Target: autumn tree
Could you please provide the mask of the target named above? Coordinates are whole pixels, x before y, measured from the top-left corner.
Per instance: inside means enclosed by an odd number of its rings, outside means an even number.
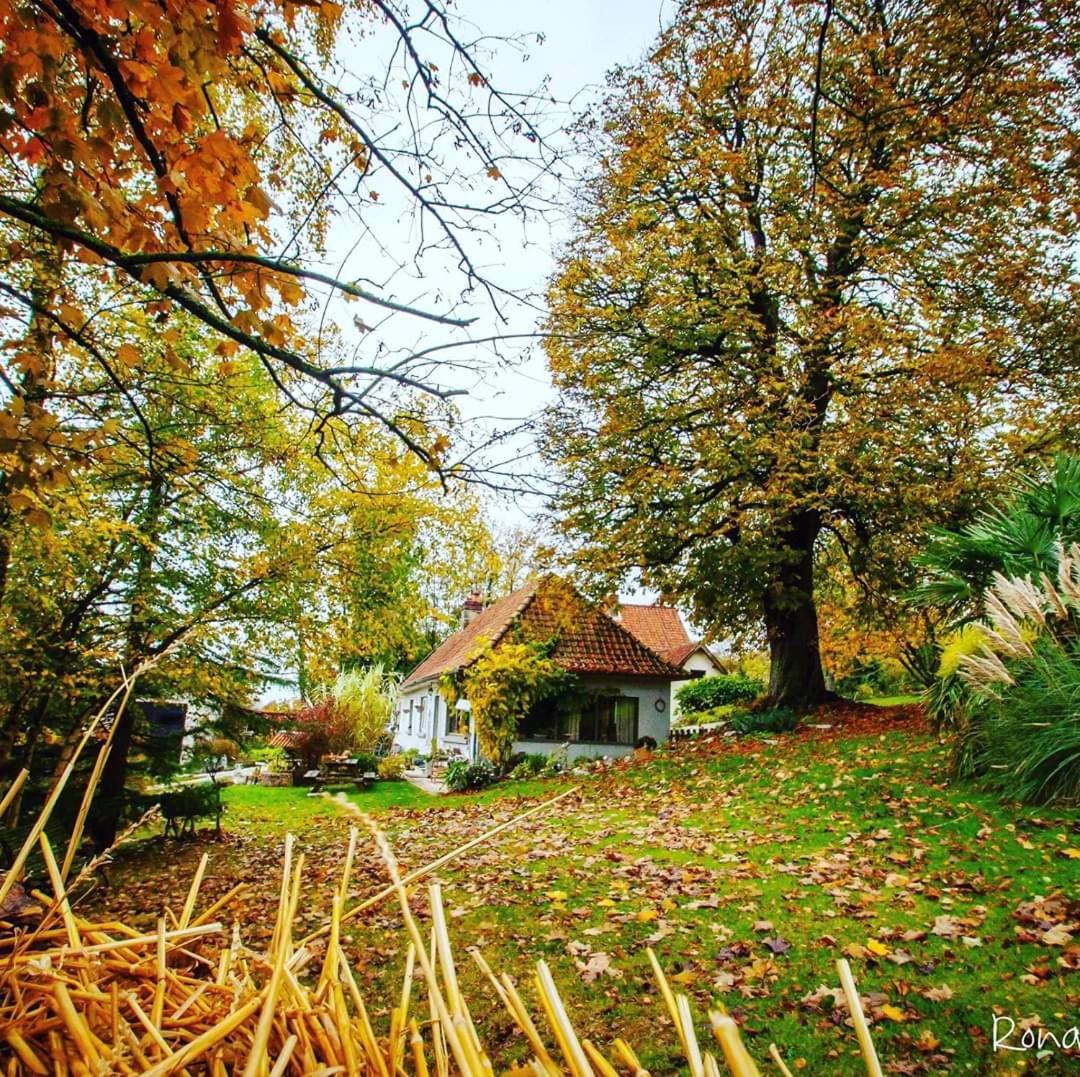
[[[445,349],[414,351],[371,325],[402,317],[460,334],[471,320],[461,296],[477,291],[494,300],[502,293],[471,258],[472,234],[497,214],[520,211],[541,142],[528,114],[530,95],[506,98],[488,83],[480,61],[441,6],[427,3],[416,13],[392,0],[296,3],[286,0],[205,0],[163,5],[152,0],[5,0],[0,5],[0,315],[5,341],[0,364],[0,584],[9,517],[46,513],[38,498],[95,451],[98,431],[73,427],[63,412],[72,357],[110,377],[122,393],[142,360],[139,343],[102,328],[102,311],[139,312],[162,331],[153,349],[169,359],[168,325],[181,312],[205,326],[223,365],[259,363],[291,405],[310,413],[315,424],[335,415],[376,422],[432,468],[446,468],[452,386]],[[348,262],[342,236],[364,259],[355,271],[338,276],[327,267]],[[429,265],[441,273],[439,291],[416,281]],[[410,214],[415,227],[394,232]],[[347,317],[337,301],[356,303]]]
[[[213,718],[214,730],[240,736],[254,723],[249,710],[272,676],[292,673],[328,685],[342,669],[383,660],[407,666],[421,646],[421,626],[428,610],[417,571],[420,529],[427,516],[447,510],[438,476],[375,425],[347,426],[341,417],[328,419],[318,434],[282,400],[271,378],[261,368],[239,365],[225,372],[199,324],[183,315],[169,328],[172,357],[168,362],[151,352],[129,376],[122,394],[106,376],[87,367],[72,386],[66,414],[77,425],[101,431],[94,458],[49,495],[50,527],[42,528],[22,519],[12,529],[8,582],[0,603],[0,769],[30,765],[35,779],[47,780],[79,737],[85,719],[111,691],[119,669],[158,659],[137,686],[140,699],[182,699]],[[125,789],[154,758],[158,741],[139,707],[129,705],[113,724],[112,746],[93,819],[93,834],[107,845],[125,807]],[[447,533],[443,553],[454,556]]]
[[[1075,224],[1078,190],[1075,56],[1080,20],[1073,4],[757,0],[720,4],[687,0],[641,67],[615,73],[604,108],[582,128],[596,167],[551,290],[548,356],[561,397],[546,421],[546,452],[562,467],[565,486],[557,501],[584,568],[609,581],[635,569],[648,584],[692,603],[697,620],[724,634],[765,632],[771,653],[770,697],[778,703],[811,704],[827,695],[820,656],[815,573],[822,550],[831,545],[860,589],[889,597],[902,588],[924,527],[969,513],[989,479],[1024,454],[1039,454],[1074,437],[1078,415]]]
[[[472,261],[473,240],[499,213],[524,212],[523,190],[542,153],[526,94],[510,100],[489,84],[479,55],[439,4],[206,0],[162,5],[151,0],[0,0],[0,652],[0,768],[43,748],[62,753],[110,679],[147,656],[163,656],[139,692],[245,702],[266,668],[293,668],[301,637],[334,674],[351,660],[407,654],[423,607],[414,581],[417,517],[438,484],[471,470],[450,456],[456,344],[467,340],[472,293],[497,303],[503,292]],[[132,710],[118,724],[103,786],[122,791],[138,730]],[[402,319],[449,335],[439,342],[395,331]],[[99,829],[107,842],[115,815]]]

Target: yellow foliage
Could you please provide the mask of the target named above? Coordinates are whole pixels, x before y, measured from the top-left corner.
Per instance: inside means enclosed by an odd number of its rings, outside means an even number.
[[[509,758],[520,720],[527,715],[531,707],[567,683],[568,674],[549,658],[543,644],[505,642],[494,648],[485,646],[476,654],[461,676],[460,690],[470,702],[472,719],[482,752],[494,764],[501,767]]]
[[[975,654],[985,645],[987,638],[983,625],[973,622],[963,626],[948,637],[942,649],[938,671],[938,677],[946,677],[958,671],[962,657]]]

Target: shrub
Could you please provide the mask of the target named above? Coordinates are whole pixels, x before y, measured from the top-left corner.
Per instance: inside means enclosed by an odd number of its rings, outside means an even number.
[[[936,531],[920,560],[925,578],[911,598],[951,616],[961,626],[943,646],[937,678],[925,695],[932,724],[952,738],[954,772],[963,777],[977,775],[1013,797],[1039,803],[1080,798],[1080,737],[1077,714],[1080,682],[1080,457],[1060,456],[1049,469],[1022,479],[1008,501],[981,513],[971,525],[958,532]]]
[[[386,756],[378,762],[377,773],[380,780],[401,780],[408,765],[408,759],[403,752]]]
[[[490,764],[483,761],[471,764],[466,760],[455,760],[448,765],[444,777],[444,783],[447,789],[453,792],[481,789],[493,784],[497,779],[497,774],[494,768]]]
[[[521,780],[535,777],[543,771],[547,764],[547,756],[541,753],[517,753],[511,760],[512,768],[509,773],[510,779]]]
[[[981,512],[970,525],[958,531],[934,530],[923,554],[917,559],[924,572],[923,580],[910,596],[917,604],[934,607],[957,617],[969,617],[979,612],[983,598],[997,575],[1014,579],[1039,578],[1043,572],[1052,578],[1058,573],[1060,553],[1080,541],[1080,456],[1058,455],[1052,466],[1019,479],[1011,496],[1002,503]]]
[[[960,674],[960,664],[964,656],[977,653],[986,642],[986,635],[982,625],[972,621],[954,632],[946,639],[942,649],[935,679],[924,694],[927,717],[935,731],[961,735],[979,709],[982,701],[972,687]],[[960,766],[961,773],[967,770],[967,766]]]
[[[360,773],[378,773],[379,767],[379,761],[373,753],[365,752],[358,753],[353,757]]]
[[[466,697],[471,705],[471,718],[482,752],[501,769],[507,765],[520,721],[526,716],[534,705],[569,685],[572,677],[549,657],[550,643],[524,642],[509,642],[493,648],[485,644],[473,655],[469,665],[460,677],[444,675],[439,687],[450,706],[454,706],[460,696]]]
[[[681,711],[692,713],[707,711],[719,706],[751,701],[763,692],[764,686],[762,682],[737,674],[704,677],[690,681],[677,689],[676,696]]]
[[[907,670],[895,659],[873,657],[869,659],[855,659],[848,672],[837,680],[836,689],[842,696],[858,699],[865,699],[877,696],[889,696],[899,694],[911,688],[911,677]]]
[[[798,725],[799,717],[787,708],[776,708],[755,712],[746,712],[738,714],[730,719],[729,728],[739,735],[758,734],[776,734],[794,731]]]
[[[673,724],[674,728],[725,723],[737,709],[734,705],[724,705],[703,711],[690,713],[680,713]],[[738,708],[740,713],[742,708]]]
[[[551,777],[560,774],[569,769],[569,758],[568,747],[565,745],[552,752],[546,757],[544,767],[541,773],[545,777]]]
[[[375,665],[363,671],[351,671],[339,675],[331,691],[316,703],[298,712],[295,718],[297,727],[305,736],[304,753],[311,761],[324,755],[354,752],[375,752],[381,740],[386,739],[388,727],[396,709],[397,689],[395,680],[384,672],[382,665]]]
[[[248,750],[248,759],[251,764],[264,764],[271,773],[285,773],[292,770],[292,765],[283,749],[278,747],[259,747]]]
[[[1041,583],[998,576],[985,598],[988,621],[980,650],[959,656],[958,673],[973,689],[981,704],[964,725],[957,749],[965,769],[983,774],[988,783],[1014,798],[1035,803],[1080,800],[1080,552],[1080,544],[1074,544],[1068,552],[1060,552],[1057,582],[1044,575]]]
[[[747,678],[766,684],[770,673],[771,663],[770,654],[766,651],[745,652],[739,659],[737,665],[737,672]]]

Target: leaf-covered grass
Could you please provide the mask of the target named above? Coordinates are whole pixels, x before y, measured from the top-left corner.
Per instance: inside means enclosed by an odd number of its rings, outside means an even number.
[[[576,781],[581,792],[441,872],[462,981],[490,1041],[527,1055],[464,953],[477,944],[495,967],[510,972],[530,995],[530,963],[547,958],[582,1033],[607,1044],[616,1033],[632,1039],[653,1074],[678,1072],[674,1038],[651,985],[644,948],[651,944],[703,1020],[707,1008],[722,1003],[740,1020],[752,1052],[762,1061],[774,1040],[790,1064],[815,1074],[859,1073],[854,1035],[833,1006],[834,958],[848,955],[874,1023],[874,1035],[888,1072],[1012,1073],[1035,1056],[990,1052],[992,1014],[1033,1018],[1060,1035],[1077,1020],[1080,953],[1053,923],[1067,917],[1055,893],[1076,897],[1080,874],[1080,818],[1074,813],[1017,809],[980,790],[946,785],[944,751],[934,740],[901,722],[867,736],[832,730],[682,748]],[[154,917],[164,896],[179,902],[197,854],[211,851],[207,898],[246,875],[253,891],[237,911],[249,925],[273,902],[282,835],[291,828],[307,853],[312,892],[298,930],[321,924],[351,819],[301,790],[241,789],[229,792],[228,839],[175,845],[164,872],[160,853],[147,849],[114,868],[114,890],[96,903],[112,909],[136,892],[153,896],[144,914]],[[349,798],[376,812],[406,869],[419,865],[530,805],[567,787],[565,781],[532,781],[461,797],[431,797],[395,782]],[[400,974],[400,929],[394,904],[353,925],[349,939],[374,996],[391,999]],[[364,841],[353,890],[358,898],[384,884],[382,866]],[[1065,1073],[1078,1064],[1057,1052],[1038,1063],[1038,1073]]]

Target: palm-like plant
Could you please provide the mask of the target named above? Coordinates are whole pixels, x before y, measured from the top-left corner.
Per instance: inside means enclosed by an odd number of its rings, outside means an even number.
[[[1018,580],[1055,579],[1060,573],[1062,552],[1080,540],[1080,458],[1061,455],[1048,466],[1020,479],[1015,491],[1004,503],[988,509],[961,531],[936,530],[919,562],[925,574],[921,585],[909,596],[914,603],[941,611],[955,630],[941,651],[937,677],[925,692],[927,715],[937,729],[953,737],[955,771],[966,776],[984,769],[989,700],[973,690],[970,681],[961,676],[960,661],[962,654],[983,652],[978,623],[987,620],[987,603],[995,578]]]
[[[958,674],[983,703],[979,722],[965,729],[965,745],[980,770],[1005,791],[1019,799],[1036,802],[1080,799],[1080,543],[1059,551],[1056,576],[1043,573],[1039,578],[1008,579],[998,573],[985,598],[986,623],[979,628],[979,646],[958,656]]]
[[[960,531],[936,530],[918,561],[926,576],[910,597],[915,604],[943,609],[960,624],[982,614],[982,601],[996,573],[1011,579],[1040,578],[1044,572],[1052,577],[1057,575],[1059,551],[1080,540],[1080,457],[1060,455],[1050,467],[1021,478],[1016,494],[1001,506],[989,509]]]

